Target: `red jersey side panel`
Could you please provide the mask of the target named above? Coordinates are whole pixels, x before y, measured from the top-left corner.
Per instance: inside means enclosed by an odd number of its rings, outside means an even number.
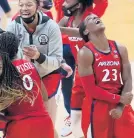
[[[41,83],[40,78],[35,68],[32,63],[21,59],[22,60],[15,60],[13,63],[21,74],[23,76],[21,76],[23,80],[23,84],[22,84],[27,93],[31,98],[32,99],[31,102],[25,101],[25,99],[18,100],[18,101],[14,103],[7,109],[9,114],[8,115],[10,119],[14,119],[16,120],[20,118],[22,118],[26,116],[38,116],[47,115],[47,113],[45,109],[44,104],[42,97],[40,87],[41,89]]]

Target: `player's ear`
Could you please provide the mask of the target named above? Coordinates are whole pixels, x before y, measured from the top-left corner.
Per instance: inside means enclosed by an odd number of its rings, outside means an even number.
[[[85,34],[83,35],[88,35],[89,33],[89,32],[86,28],[83,33]]]
[[[80,2],[77,6],[77,8],[80,8],[81,7],[81,3]]]

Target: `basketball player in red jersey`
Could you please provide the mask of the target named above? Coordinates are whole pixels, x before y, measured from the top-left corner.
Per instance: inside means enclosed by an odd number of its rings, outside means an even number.
[[[14,34],[7,32],[0,34],[0,85],[1,89],[0,102],[0,111],[1,111],[6,114],[5,115],[5,119],[7,120],[7,127],[5,133],[6,138],[54,138],[54,131],[53,127],[52,122],[44,106],[42,95],[45,92],[41,92],[41,85],[43,86],[41,82],[41,80],[35,68],[31,62],[22,59],[18,59],[17,56],[19,42],[17,38],[16,38]]]
[[[103,15],[108,5],[108,0],[92,0],[88,0],[90,4],[90,1],[94,1],[93,2],[95,5],[93,9],[93,5],[89,7],[89,9],[87,10],[92,11],[100,17]],[[64,14],[62,10],[62,6],[64,2],[64,0],[54,0],[54,3],[57,14],[57,18],[56,21],[59,22],[64,16]],[[73,7],[69,7],[68,10],[71,10],[69,9],[73,10],[71,9]],[[81,2],[83,1],[81,0],[80,0]]]
[[[53,19],[53,16],[50,10],[52,6],[52,5],[49,4],[49,2],[46,2],[50,0],[38,0],[39,8],[38,6],[39,10],[40,10],[44,13],[49,17],[52,19]],[[19,12],[17,12],[12,18],[12,20],[14,20],[19,16]],[[48,4],[50,5],[47,5]],[[51,7],[50,8],[50,6],[51,6]],[[49,8],[49,9],[48,10],[48,8]]]
[[[103,1],[96,1],[88,0],[90,1],[82,0],[65,0],[63,4],[63,12],[66,17],[63,17],[59,23],[60,27],[64,27],[66,28],[66,32],[63,32],[64,35],[64,33],[68,34],[68,30],[69,32],[71,28],[79,28],[79,26],[80,24],[91,11],[94,12],[100,16],[102,16],[107,6],[107,0]],[[83,102],[85,95],[83,88],[81,84],[77,69],[77,66],[76,68],[75,75],[75,79],[74,84],[72,89],[71,102],[71,115],[72,131],[75,137],[82,137],[83,135],[82,131],[81,130],[81,110]],[[67,35],[68,39],[68,43],[64,41],[62,42],[65,44],[70,44],[71,51],[75,60],[76,66],[77,64],[77,52],[78,52],[80,48],[82,48],[85,42],[84,42],[82,38],[78,37],[68,37]],[[95,9],[93,7],[93,2],[96,4]],[[63,50],[64,51],[64,47],[63,46]],[[71,32],[70,32],[71,34],[73,33]],[[64,53],[63,51],[63,55],[64,55]],[[65,96],[64,100],[66,98]],[[98,3],[98,7],[97,5]]]
[[[80,33],[83,39],[87,42],[79,52],[78,55],[78,68],[82,83],[88,99],[88,105],[90,105],[89,112],[88,114],[90,119],[89,124],[88,132],[87,137],[90,138],[128,138],[126,137],[133,138],[134,136],[134,131],[133,133],[134,125],[133,127],[134,121],[134,115],[132,109],[130,105],[133,97],[131,91],[132,93],[132,78],[130,62],[129,62],[127,49],[123,46],[114,41],[107,39],[105,33],[104,34],[105,27],[101,20],[95,14],[89,14],[84,21],[80,26]]]

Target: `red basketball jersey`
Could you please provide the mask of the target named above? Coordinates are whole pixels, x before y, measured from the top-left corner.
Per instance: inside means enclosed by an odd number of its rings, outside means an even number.
[[[30,102],[23,99],[17,101],[7,108],[9,118],[15,120],[23,118],[30,116],[42,116],[47,114],[46,109],[45,111],[44,103],[42,97],[40,87],[41,89],[41,81],[37,71],[36,70],[34,66],[31,62],[21,59],[19,60],[17,60],[13,61],[14,66],[17,68],[21,75],[23,82],[23,84],[22,84],[24,88],[27,93],[31,98],[32,100],[30,104]]]
[[[68,37],[68,38],[70,42],[70,46],[71,50],[77,64],[77,54],[80,48],[81,49],[82,48],[85,43],[85,42],[82,38],[74,37]],[[67,27],[72,27],[72,22],[73,24],[74,17],[73,16],[69,18],[67,25]],[[81,22],[83,21],[90,12],[91,11],[86,10],[83,15]]]
[[[110,53],[104,53],[96,49],[92,43],[90,43],[90,42],[86,44],[87,46],[92,52],[94,56],[93,69],[96,80],[96,84],[100,87],[107,90],[112,93],[117,93],[121,92],[122,84],[121,74],[122,72],[122,66],[121,57],[115,42],[109,40]]]

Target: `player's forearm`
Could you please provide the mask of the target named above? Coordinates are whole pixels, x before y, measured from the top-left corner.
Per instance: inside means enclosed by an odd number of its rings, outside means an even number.
[[[130,75],[130,77],[127,81],[126,80],[122,91],[122,95],[129,92],[132,92],[132,79]]]
[[[80,37],[79,30],[80,29],[75,28],[61,27],[60,28],[60,29],[63,35],[64,34],[65,34],[71,37]]]
[[[123,80],[123,87],[121,95],[123,95],[127,93],[131,93],[132,91],[132,80],[131,67],[130,63],[123,65],[123,72],[122,76]],[[126,106],[124,104],[120,103],[119,103],[117,107],[121,107],[122,109]]]
[[[102,100],[112,103],[119,103],[120,101],[120,96],[115,94],[110,93],[107,91],[97,86],[96,87],[94,75],[90,75],[88,76],[81,77],[81,79],[84,89],[86,93],[87,97],[92,97],[94,99]]]
[[[122,95],[129,92],[132,92],[132,80],[131,67],[130,63],[123,65],[123,75],[122,73],[123,84]]]
[[[11,9],[7,0],[0,0],[0,5],[4,11],[7,15],[9,18],[11,15],[10,13]]]

